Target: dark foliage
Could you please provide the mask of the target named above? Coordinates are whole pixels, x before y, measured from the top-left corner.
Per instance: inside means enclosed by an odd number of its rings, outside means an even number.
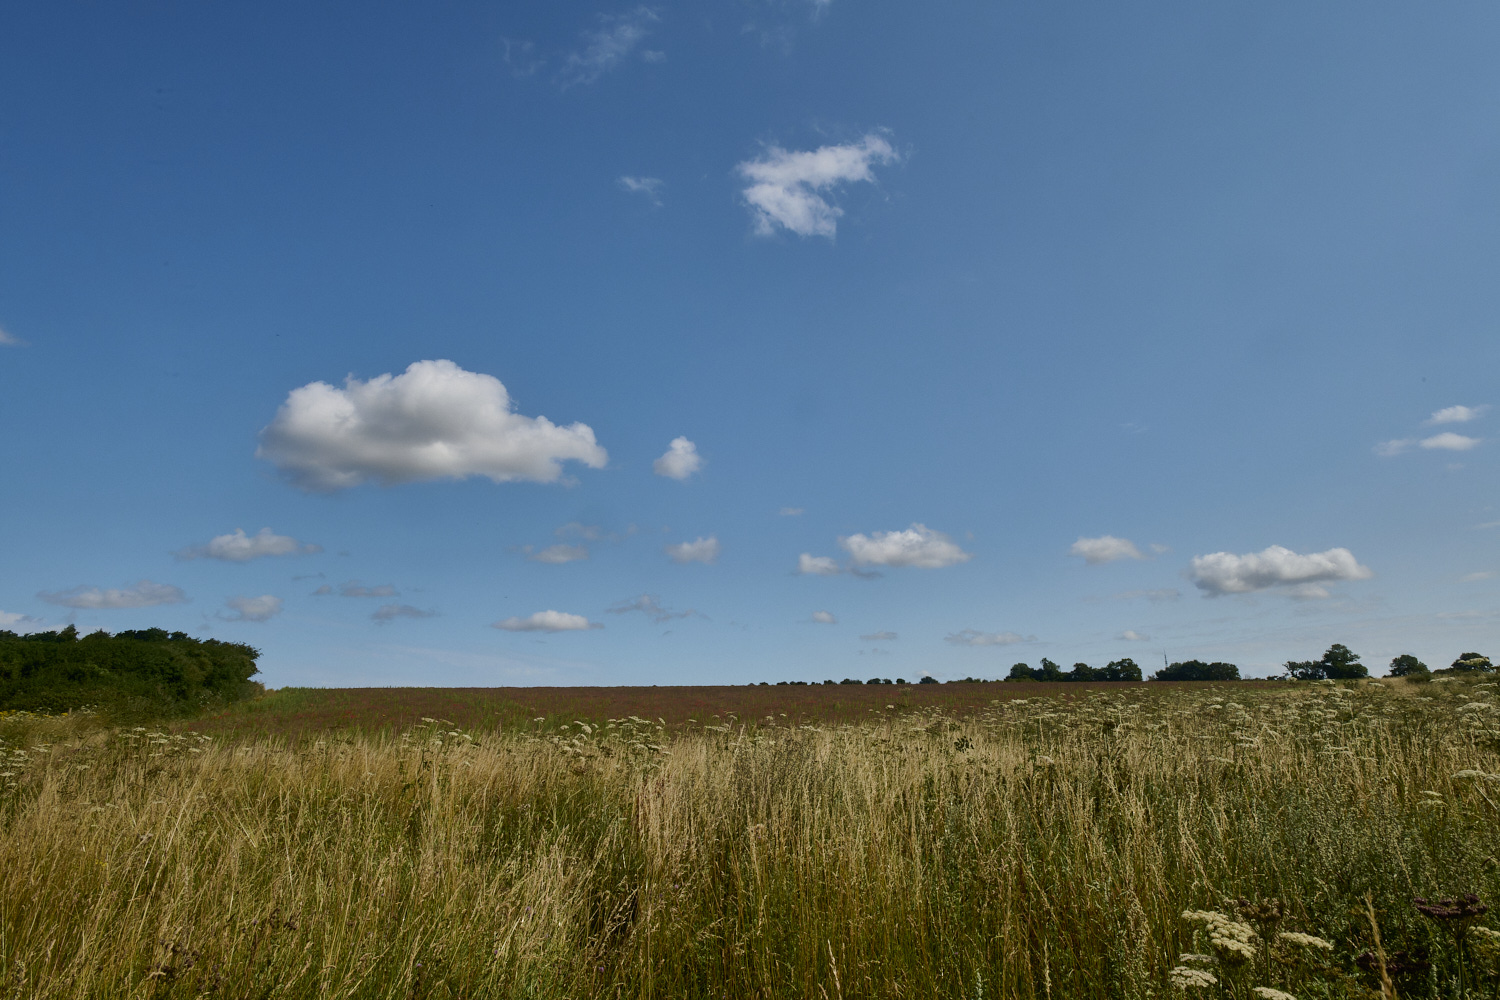
[[[1341,644],[1331,645],[1319,661],[1288,661],[1284,666],[1291,677],[1298,680],[1347,679],[1368,678],[1368,669],[1359,662],[1360,656]]]
[[[1104,668],[1094,668],[1084,662],[1075,663],[1071,671],[1064,673],[1053,661],[1043,658],[1041,667],[1034,669],[1024,663],[1016,663],[1011,669],[1006,680],[1017,681],[1098,681],[1113,682],[1142,680],[1142,672],[1132,659],[1126,658],[1111,662]]]
[[[1463,673],[1474,672],[1493,672],[1495,668],[1488,657],[1476,652],[1466,652],[1460,654],[1447,670]]]
[[[1154,673],[1149,679],[1156,681],[1231,681],[1240,679],[1237,665],[1220,662],[1207,663],[1197,660],[1189,660],[1171,664]]]
[[[54,713],[89,706],[152,712],[175,712],[238,700],[261,690],[250,678],[256,673],[257,650],[245,644],[195,639],[184,633],[154,629],[123,631],[113,636],[101,630],[81,638],[72,625],[60,631],[21,635],[0,629],[0,710],[22,710]]]
[[[1430,673],[1428,666],[1412,654],[1402,654],[1392,659],[1388,676],[1393,677],[1405,677],[1422,675]]]

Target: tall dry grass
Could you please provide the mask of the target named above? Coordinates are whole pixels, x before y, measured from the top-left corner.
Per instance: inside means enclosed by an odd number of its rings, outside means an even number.
[[[1454,940],[1412,908],[1411,898],[1470,892],[1500,902],[1500,725],[1492,685],[1408,684],[1094,688],[1003,705],[972,719],[890,713],[857,727],[707,725],[675,733],[638,718],[530,732],[464,733],[436,721],[394,737],[330,734],[320,740],[233,742],[148,730],[71,733],[63,723],[5,726],[0,801],[0,993],[20,997],[938,997],[1159,997],[1173,994],[1168,975],[1181,953],[1209,949],[1184,910],[1233,910],[1235,898],[1282,900],[1282,929],[1320,935],[1335,947],[1310,956],[1260,941],[1262,962],[1215,965],[1213,992],[1246,997],[1257,984],[1306,996],[1370,996],[1381,980],[1354,962],[1373,943],[1364,897],[1371,894],[1386,952],[1426,950],[1431,968],[1402,978],[1402,996],[1453,996],[1458,956]],[[1494,989],[1486,937],[1466,953],[1481,991]]]

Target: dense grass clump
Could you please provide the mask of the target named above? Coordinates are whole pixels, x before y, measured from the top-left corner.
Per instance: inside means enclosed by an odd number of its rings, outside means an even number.
[[[738,724],[710,718],[675,731],[637,716],[468,732],[434,718],[400,733],[332,732],[295,741],[135,729],[73,736],[56,720],[7,747],[0,796],[0,984],[22,997],[559,997],[1040,997],[1330,997],[1377,997],[1385,981],[1403,997],[1494,996],[1498,935],[1485,903],[1499,900],[1500,724],[1491,684],[1392,682],[1087,688],[1000,703],[972,717],[892,709],[858,725]]]
[[[112,635],[102,630],[80,638],[73,625],[62,630],[21,635],[0,629],[0,710],[57,713],[86,707],[105,707],[120,715],[168,715],[236,701],[262,690],[251,678],[257,671],[258,651],[248,645],[193,638],[184,633],[153,629],[127,631]]]

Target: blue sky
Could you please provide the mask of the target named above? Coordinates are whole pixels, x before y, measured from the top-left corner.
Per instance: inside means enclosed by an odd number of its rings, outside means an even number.
[[[1409,651],[1436,665],[1500,639],[1500,399],[1500,11],[1491,4],[902,4],[853,0],[712,0],[700,4],[9,5],[0,28],[0,628],[170,628],[256,644],[268,684],[669,684],[885,676],[1004,676],[1012,662],[1223,659],[1257,675],[1344,641],[1376,668]]]

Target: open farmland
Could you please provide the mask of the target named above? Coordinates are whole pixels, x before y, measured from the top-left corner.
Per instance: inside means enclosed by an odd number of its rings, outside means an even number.
[[[1382,957],[1390,993],[1405,997],[1496,996],[1499,931],[1483,904],[1500,899],[1500,720],[1493,684],[1467,679],[1418,684],[946,685],[936,691],[897,687],[697,689],[699,701],[666,709],[679,692],[542,692],[540,702],[472,692],[420,692],[427,722],[369,693],[288,692],[189,731],[90,729],[78,719],[13,718],[0,725],[7,762],[0,797],[0,981],[16,997],[1163,997],[1168,996],[1379,997]],[[1459,900],[1429,917],[1412,904],[1416,896]],[[534,709],[543,723],[494,725]],[[823,696],[821,722],[803,699]],[[262,733],[234,721],[260,718]]]

